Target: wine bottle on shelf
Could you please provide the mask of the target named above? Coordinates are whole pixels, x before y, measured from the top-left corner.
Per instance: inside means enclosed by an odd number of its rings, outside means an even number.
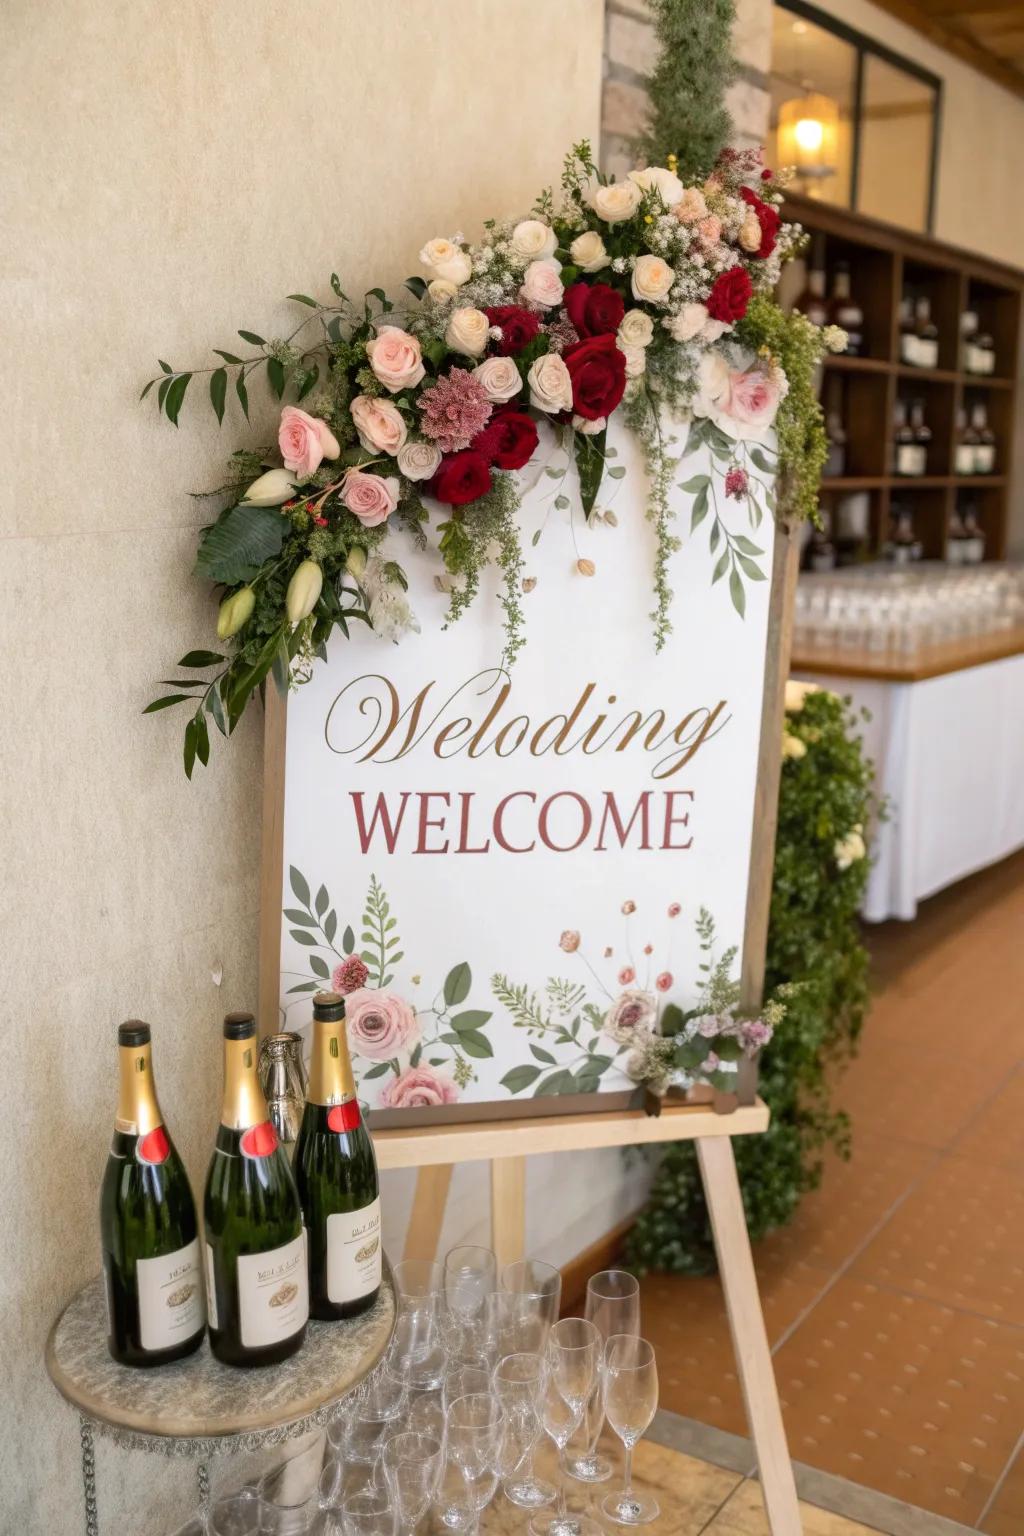
[[[970,373],[977,372],[975,351],[979,322],[976,310],[968,309],[962,312],[960,324],[960,367],[962,371]]]
[[[912,477],[920,474],[920,458],[918,446],[915,441],[914,432],[908,421],[906,405],[902,399],[897,399],[895,406],[895,417],[893,461],[894,473],[898,476]]]
[[[119,1092],[113,1139],[102,1184],[100,1206],[101,1239],[108,1310],[108,1345],[113,1358],[124,1365],[148,1367],[176,1361],[194,1352],[203,1341],[206,1321],[196,1209],[186,1173],[166,1130],[153,1083],[150,1025],[132,1020],[118,1026]]]
[[[224,1020],[224,1090],[220,1123],[207,1177],[204,1207],[208,1307],[211,1347],[218,1360],[239,1367],[278,1363],[296,1352],[304,1340],[309,1312],[307,1265],[300,1203],[290,1164],[271,1121],[257,1075],[256,1025],[251,1013],[229,1013]]]
[[[294,1170],[306,1226],[311,1314],[316,1318],[333,1319],[352,1316],[371,1306],[380,1291],[382,1270],[381,1223],[378,1175],[373,1145],[360,1113],[348,1050],[343,996],[322,992],[313,998],[313,1034],[307,1102],[295,1150]]]
[[[912,297],[905,293],[901,299],[899,313],[899,352],[901,364],[911,366],[918,366],[917,336]]]
[[[995,344],[992,336],[988,333],[979,333],[976,339],[974,349],[975,367],[973,371],[979,375],[992,376],[995,372]]]
[[[981,475],[991,475],[995,473],[996,461],[996,446],[995,435],[988,423],[986,406],[980,402],[973,406],[971,422],[975,436],[974,459],[974,473]]]
[[[964,534],[963,555],[963,564],[979,564],[984,560],[985,548],[985,537],[979,523],[976,507],[973,503],[967,506],[963,515]]]
[[[975,471],[975,458],[977,435],[968,421],[966,410],[962,407],[957,410],[953,462],[954,475],[961,477],[973,475]]]
[[[911,410],[910,425],[913,436],[916,453],[916,474],[920,476],[926,475],[928,471],[928,462],[932,439],[932,432],[925,419],[924,401],[918,400],[913,402]]]
[[[931,316],[930,299],[925,295],[918,295],[915,306],[915,331],[916,337],[915,356],[916,364],[923,368],[934,369],[938,367],[939,359],[939,332]]]
[[[959,566],[965,564],[965,542],[967,537],[963,521],[958,508],[954,508],[950,518],[947,538],[946,559],[948,564]]]
[[[893,506],[893,531],[889,554],[896,564],[903,565],[912,563],[921,559],[922,547],[914,532],[912,511],[908,508]]]
[[[836,411],[830,411],[827,416],[826,427],[829,449],[824,471],[824,478],[842,478],[846,472],[847,448],[847,436],[840,414]]]
[[[826,295],[826,276],[823,246],[819,238],[815,243],[808,266],[805,288],[793,307],[815,325],[823,326],[828,323],[829,311]]]
[[[850,269],[846,262],[837,263],[834,274],[832,298],[829,308],[829,320],[846,331],[848,336],[846,355],[859,356],[864,354],[864,316],[862,308],[852,295]]]

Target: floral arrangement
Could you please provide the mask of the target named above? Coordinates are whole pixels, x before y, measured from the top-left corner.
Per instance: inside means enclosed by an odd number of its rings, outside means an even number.
[[[333,630],[361,621],[391,641],[419,626],[391,534],[401,530],[422,546],[435,542],[453,621],[477,594],[482,567],[496,561],[503,573],[506,665],[523,643],[521,596],[527,591],[517,527],[518,475],[540,452],[539,423],[548,423],[574,464],[584,518],[595,516],[603,478],[621,476],[606,441],[607,419],[620,408],[644,446],[650,480],[648,514],[657,531],[654,631],[659,648],[670,632],[668,558],[679,545],[667,498],[679,461],[671,451],[673,417],[693,418],[689,444],[708,442],[717,470],[696,484],[692,531],[714,507],[710,538],[715,582],[726,576],[733,605],[744,614],[744,581],[764,579],[754,542],[725,528],[716,492],[747,507],[752,527],[776,504],[769,475],[801,480],[801,455],[775,457],[766,440],[794,381],[759,333],[758,315],[770,315],[781,262],[798,247],[800,231],[780,221],[781,179],[763,167],[760,153],[725,150],[710,174],[688,185],[678,176],[674,157],[615,182],[601,176],[584,141],[567,158],[558,202],[549,189],[519,222],[488,221],[477,244],[460,233],[427,241],[419,255],[426,275],[408,279],[409,300],[400,309],[378,288],[354,305],[332,273],[333,304],[291,294],[308,314],[283,341],[238,331],[253,353],[214,349],[220,363],[206,369],[162,369],[143,389],[175,426],[192,380],[206,377],[211,408],[222,421],[230,388],[248,419],[250,385],[261,370],[275,397],[294,396],[281,412],[277,446],[235,452],[224,486],[225,507],[200,537],[197,571],[223,590],[216,631],[232,652],[191,651],[178,666],[211,676],[177,678],[148,711],[190,702],[184,747],[186,773],[210,757],[209,719],[227,736],[269,674],[282,689],[305,679]],[[843,345],[843,334],[798,321],[807,335],[793,369],[812,370],[825,347]]]

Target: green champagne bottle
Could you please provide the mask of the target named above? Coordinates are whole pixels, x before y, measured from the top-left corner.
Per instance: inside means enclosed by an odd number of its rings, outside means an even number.
[[[346,1036],[344,999],[335,993],[319,993],[313,999],[313,1037],[307,1104],[296,1145],[293,1164],[307,1231],[311,1313],[316,1318],[337,1319],[355,1315],[373,1305],[381,1286],[382,1261],[378,1172],[372,1142],[362,1120],[356,1095]]]
[[[125,1365],[147,1367],[171,1362],[193,1353],[202,1342],[206,1325],[197,1219],[192,1192],[182,1164],[165,1129],[153,1082],[150,1025],[130,1020],[118,1026],[119,1092],[114,1134],[101,1189],[100,1226],[108,1311],[108,1343],[112,1358]]]
[[[220,1125],[207,1177],[204,1208],[208,1308],[211,1346],[218,1360],[238,1367],[274,1364],[297,1352],[304,1340],[309,1312],[307,1271],[301,1211],[292,1170],[271,1121],[257,1078],[256,1022],[250,1013],[230,1013],[224,1020],[224,1093]]]

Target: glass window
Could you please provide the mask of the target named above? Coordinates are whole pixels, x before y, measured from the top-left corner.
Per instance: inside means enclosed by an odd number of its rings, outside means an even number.
[[[869,53],[865,56],[861,100],[861,123],[857,207],[863,213],[916,230],[926,230],[928,223],[933,136],[935,124],[935,88],[885,60]]]
[[[794,189],[827,202],[851,206],[853,130],[856,98],[857,48],[834,33],[776,5],[773,12],[771,88],[772,165],[797,167]]]

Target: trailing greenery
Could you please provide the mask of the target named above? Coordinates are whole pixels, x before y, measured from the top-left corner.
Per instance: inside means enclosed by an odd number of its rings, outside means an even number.
[[[784,313],[772,299],[755,295],[737,329],[738,339],[762,356],[768,355],[784,371],[789,389],[780,404],[774,423],[777,437],[780,505],[786,514],[800,520],[817,518],[819,486],[829,448],[822,409],[816,394],[816,372],[829,336],[799,312]]]
[[[763,1136],[738,1138],[734,1143],[750,1234],[755,1239],[788,1221],[805,1193],[819,1184],[824,1150],[830,1143],[846,1155],[849,1123],[831,1103],[830,1080],[835,1064],[852,1052],[868,1008],[868,960],[857,921],[869,869],[861,832],[868,819],[872,780],[847,704],[829,692],[793,692],[787,714],[765,982],[766,994],[785,983],[798,984],[788,996],[786,1016],[761,1060],[760,1091],[772,1110],[770,1129]],[[630,1236],[627,1259],[638,1268],[701,1274],[714,1267],[714,1252],[705,1202],[692,1143],[673,1145],[663,1157],[647,1204]]]
[[[685,182],[702,179],[732,136],[732,122],[724,103],[724,92],[738,72],[731,50],[731,33],[735,15],[734,0],[650,0],[659,47],[659,59],[647,82],[651,110],[647,128],[634,147],[648,164],[664,165],[671,154],[677,157],[679,174]]]

